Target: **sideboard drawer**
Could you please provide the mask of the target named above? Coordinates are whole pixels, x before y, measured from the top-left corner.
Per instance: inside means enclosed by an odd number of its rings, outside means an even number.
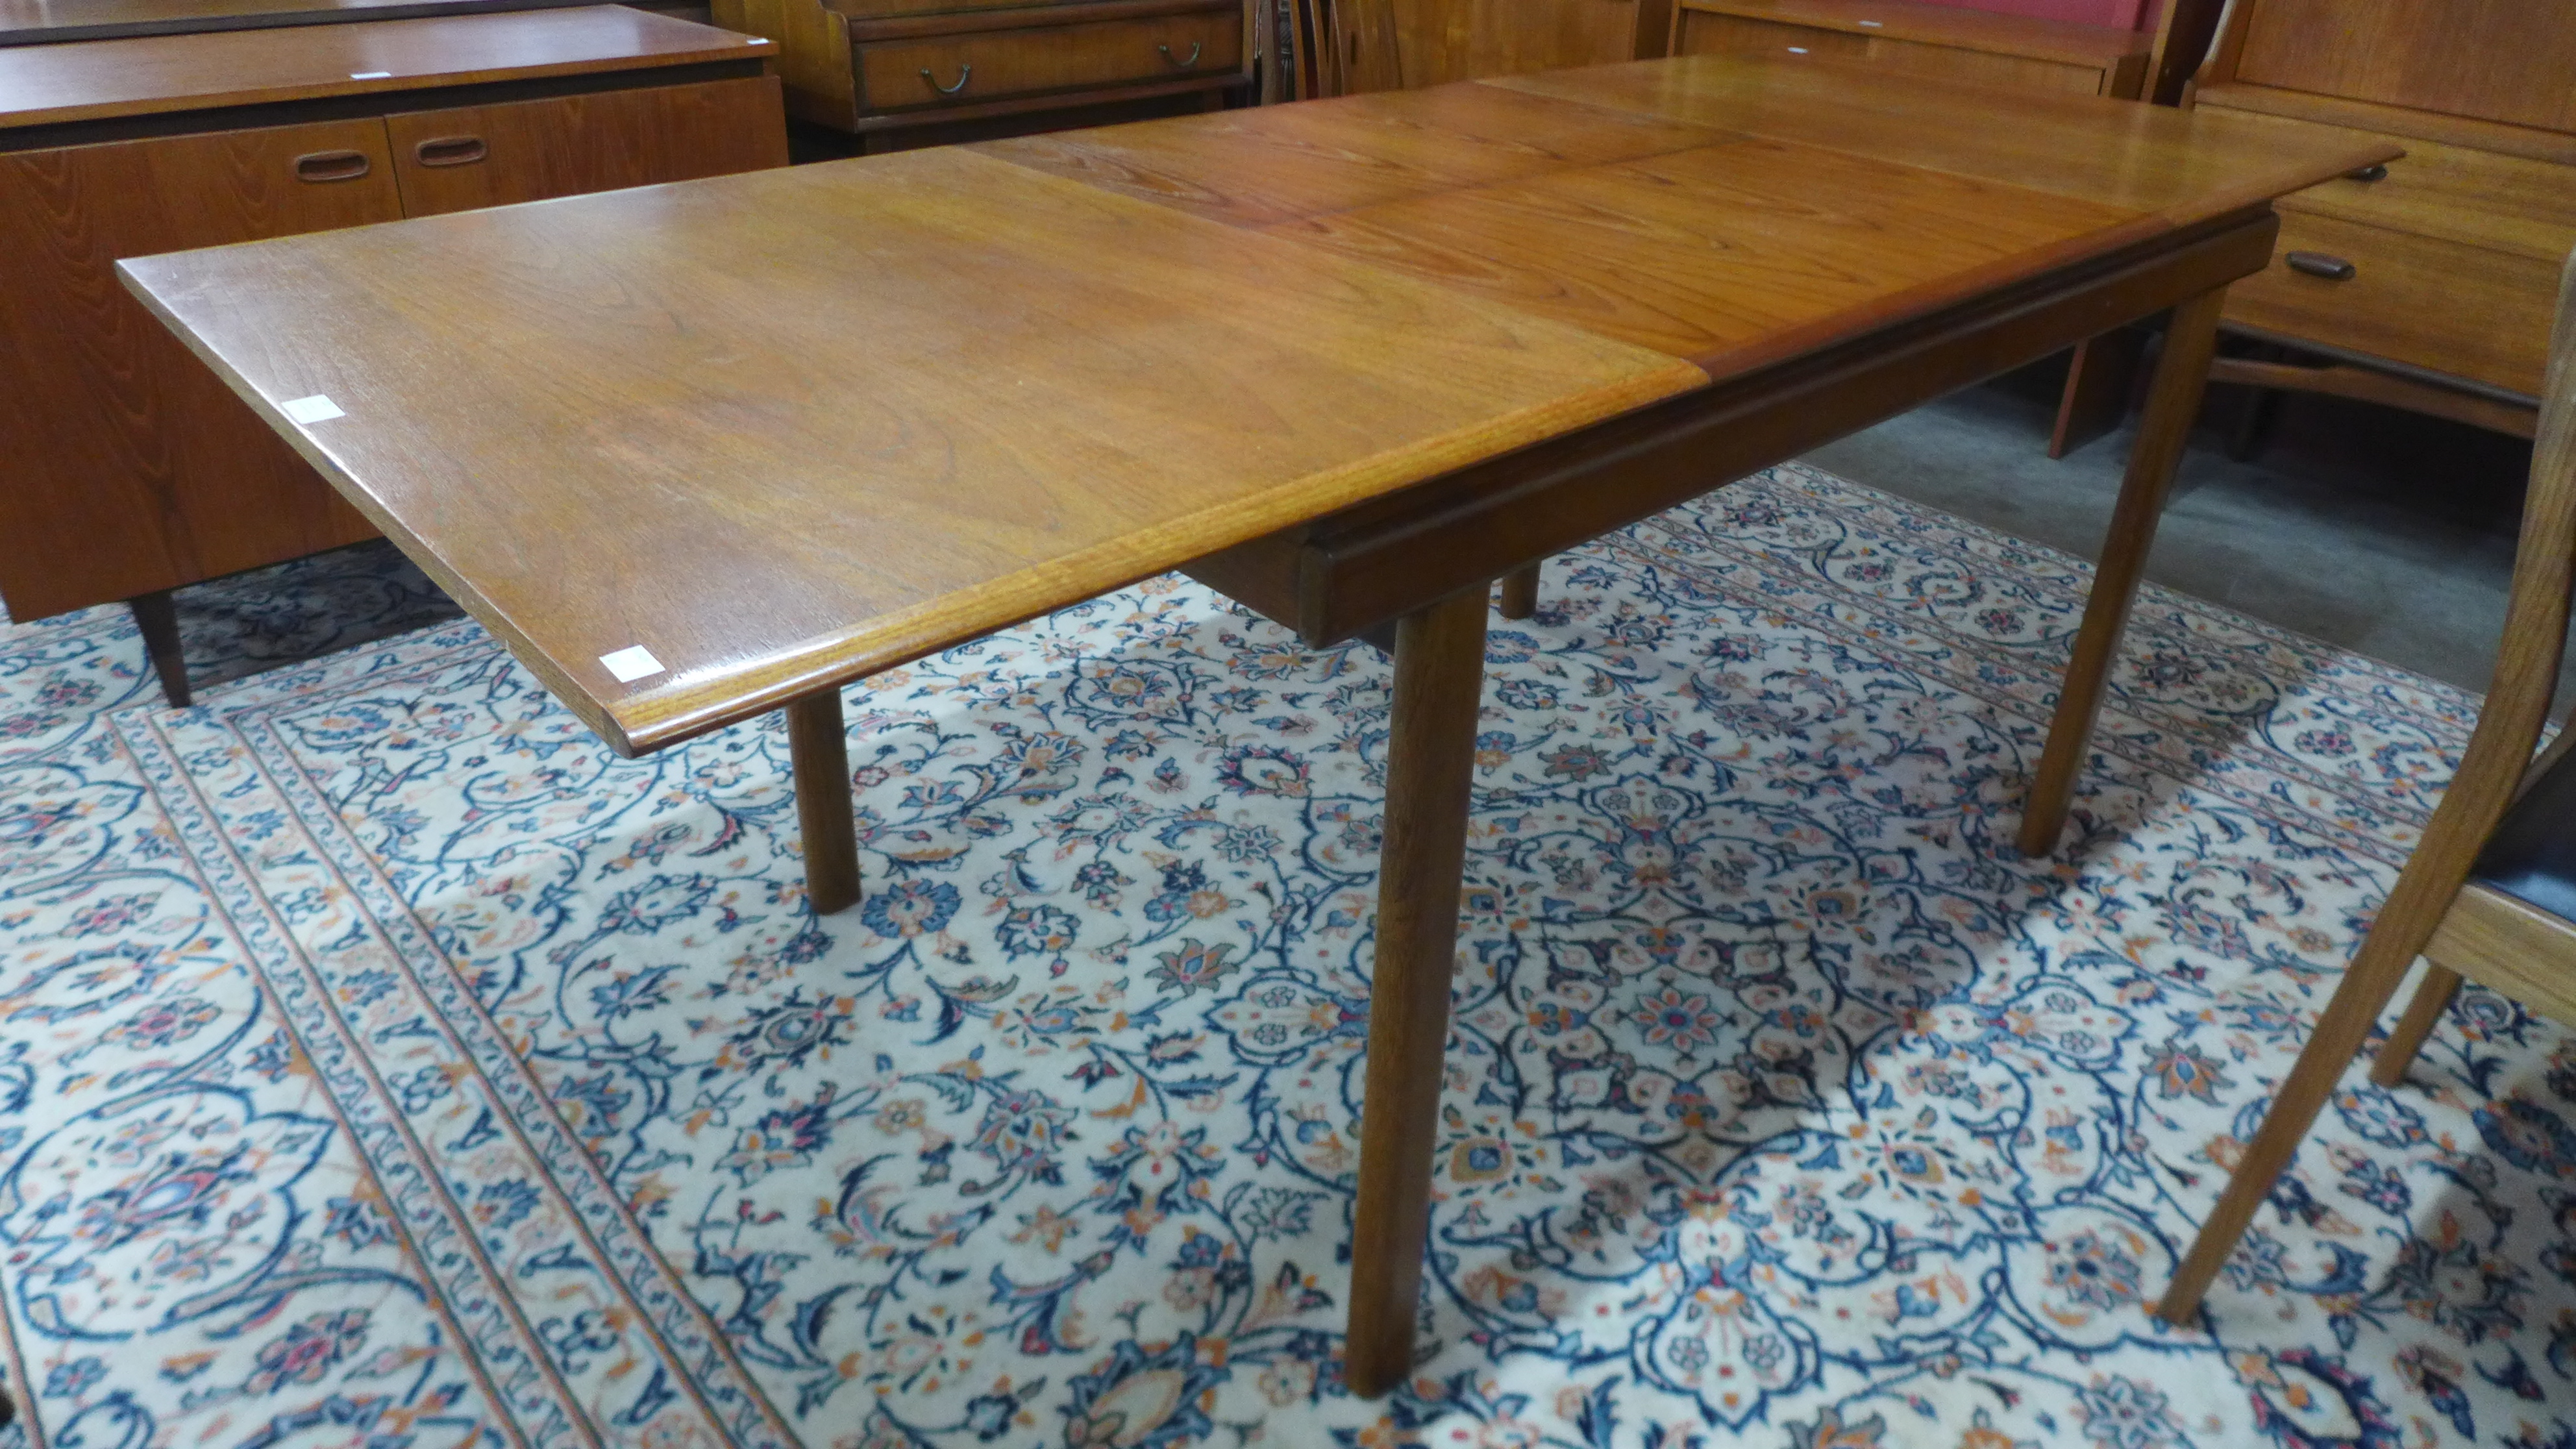
[[[2274,260],[2267,270],[2233,284],[2227,297],[2226,320],[2536,396],[2541,387],[2559,269],[2552,263],[2487,248],[2365,225],[2319,214],[2284,211]],[[2300,270],[2294,259],[2329,272],[2328,260],[2349,264],[2350,274],[2339,279]]]
[[[1136,83],[1239,72],[1243,19],[1239,7],[1148,18],[989,31],[854,45],[862,114],[879,114],[921,107],[955,107],[1016,96],[1126,82]]]

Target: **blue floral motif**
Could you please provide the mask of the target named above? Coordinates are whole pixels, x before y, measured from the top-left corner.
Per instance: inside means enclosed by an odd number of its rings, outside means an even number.
[[[848,692],[865,904],[822,918],[806,902],[783,729],[748,723],[644,760],[620,760],[380,547],[183,595],[205,703],[165,712],[121,611],[12,626],[0,641],[0,1288],[26,1412],[50,1442],[452,1444],[492,1449],[1205,1443],[1942,1446],[2553,1443],[2573,1433],[2576,1050],[2500,996],[2466,992],[2404,1087],[2343,1089],[2189,1332],[2146,1316],[2457,761],[2474,700],[2163,592],[2144,594],[2065,851],[2026,862],[2009,841],[2088,577],[2081,565],[1789,467],[1550,562],[1539,617],[1491,633],[1416,1378],[1376,1405],[1341,1380],[1388,713],[1387,664],[1364,644],[1316,651],[1179,579],[1158,579],[884,674]],[[418,631],[248,678],[250,666],[381,625]]]

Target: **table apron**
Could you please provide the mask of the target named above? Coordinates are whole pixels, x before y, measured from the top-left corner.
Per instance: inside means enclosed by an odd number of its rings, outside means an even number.
[[[1211,554],[1183,567],[1192,577],[1325,645],[1377,628],[1434,600],[1603,535],[1879,421],[2259,271],[2269,264],[2278,222],[2268,206],[2259,206],[1713,385],[1342,512]]]

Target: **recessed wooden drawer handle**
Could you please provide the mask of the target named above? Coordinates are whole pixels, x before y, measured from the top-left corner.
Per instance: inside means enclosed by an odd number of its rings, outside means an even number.
[[[1193,67],[1202,54],[1203,42],[1193,42],[1187,58],[1175,58],[1168,44],[1159,45],[1158,49],[1163,58],[1178,69],[1187,70]]]
[[[2384,180],[2389,174],[2387,164],[2377,163],[2346,172],[2343,179],[2366,183]]]
[[[323,183],[350,180],[365,176],[372,167],[365,153],[352,150],[335,150],[303,154],[294,159],[293,168],[298,179],[310,183]]]
[[[421,166],[432,167],[466,165],[484,160],[488,154],[487,143],[480,136],[463,135],[427,139],[415,144],[415,157]]]
[[[2332,281],[2349,280],[2357,274],[2357,268],[2352,262],[2329,254],[2310,251],[2291,251],[2283,258],[2290,268],[2304,274]]]
[[[965,88],[971,75],[971,63],[962,63],[959,77],[954,85],[943,86],[938,83],[932,71],[926,68],[919,71],[921,78],[939,93],[949,95],[957,94]]]

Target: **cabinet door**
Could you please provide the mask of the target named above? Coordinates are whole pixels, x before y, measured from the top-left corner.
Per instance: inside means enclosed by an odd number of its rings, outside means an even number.
[[[393,115],[387,119],[406,215],[420,216],[785,165],[787,157],[783,114],[777,78],[761,76]]]
[[[0,490],[0,596],[21,620],[119,599],[363,539],[374,531],[116,280],[116,259],[398,218],[398,198],[382,123],[367,119],[0,154],[0,419],[0,451],[10,475]]]

